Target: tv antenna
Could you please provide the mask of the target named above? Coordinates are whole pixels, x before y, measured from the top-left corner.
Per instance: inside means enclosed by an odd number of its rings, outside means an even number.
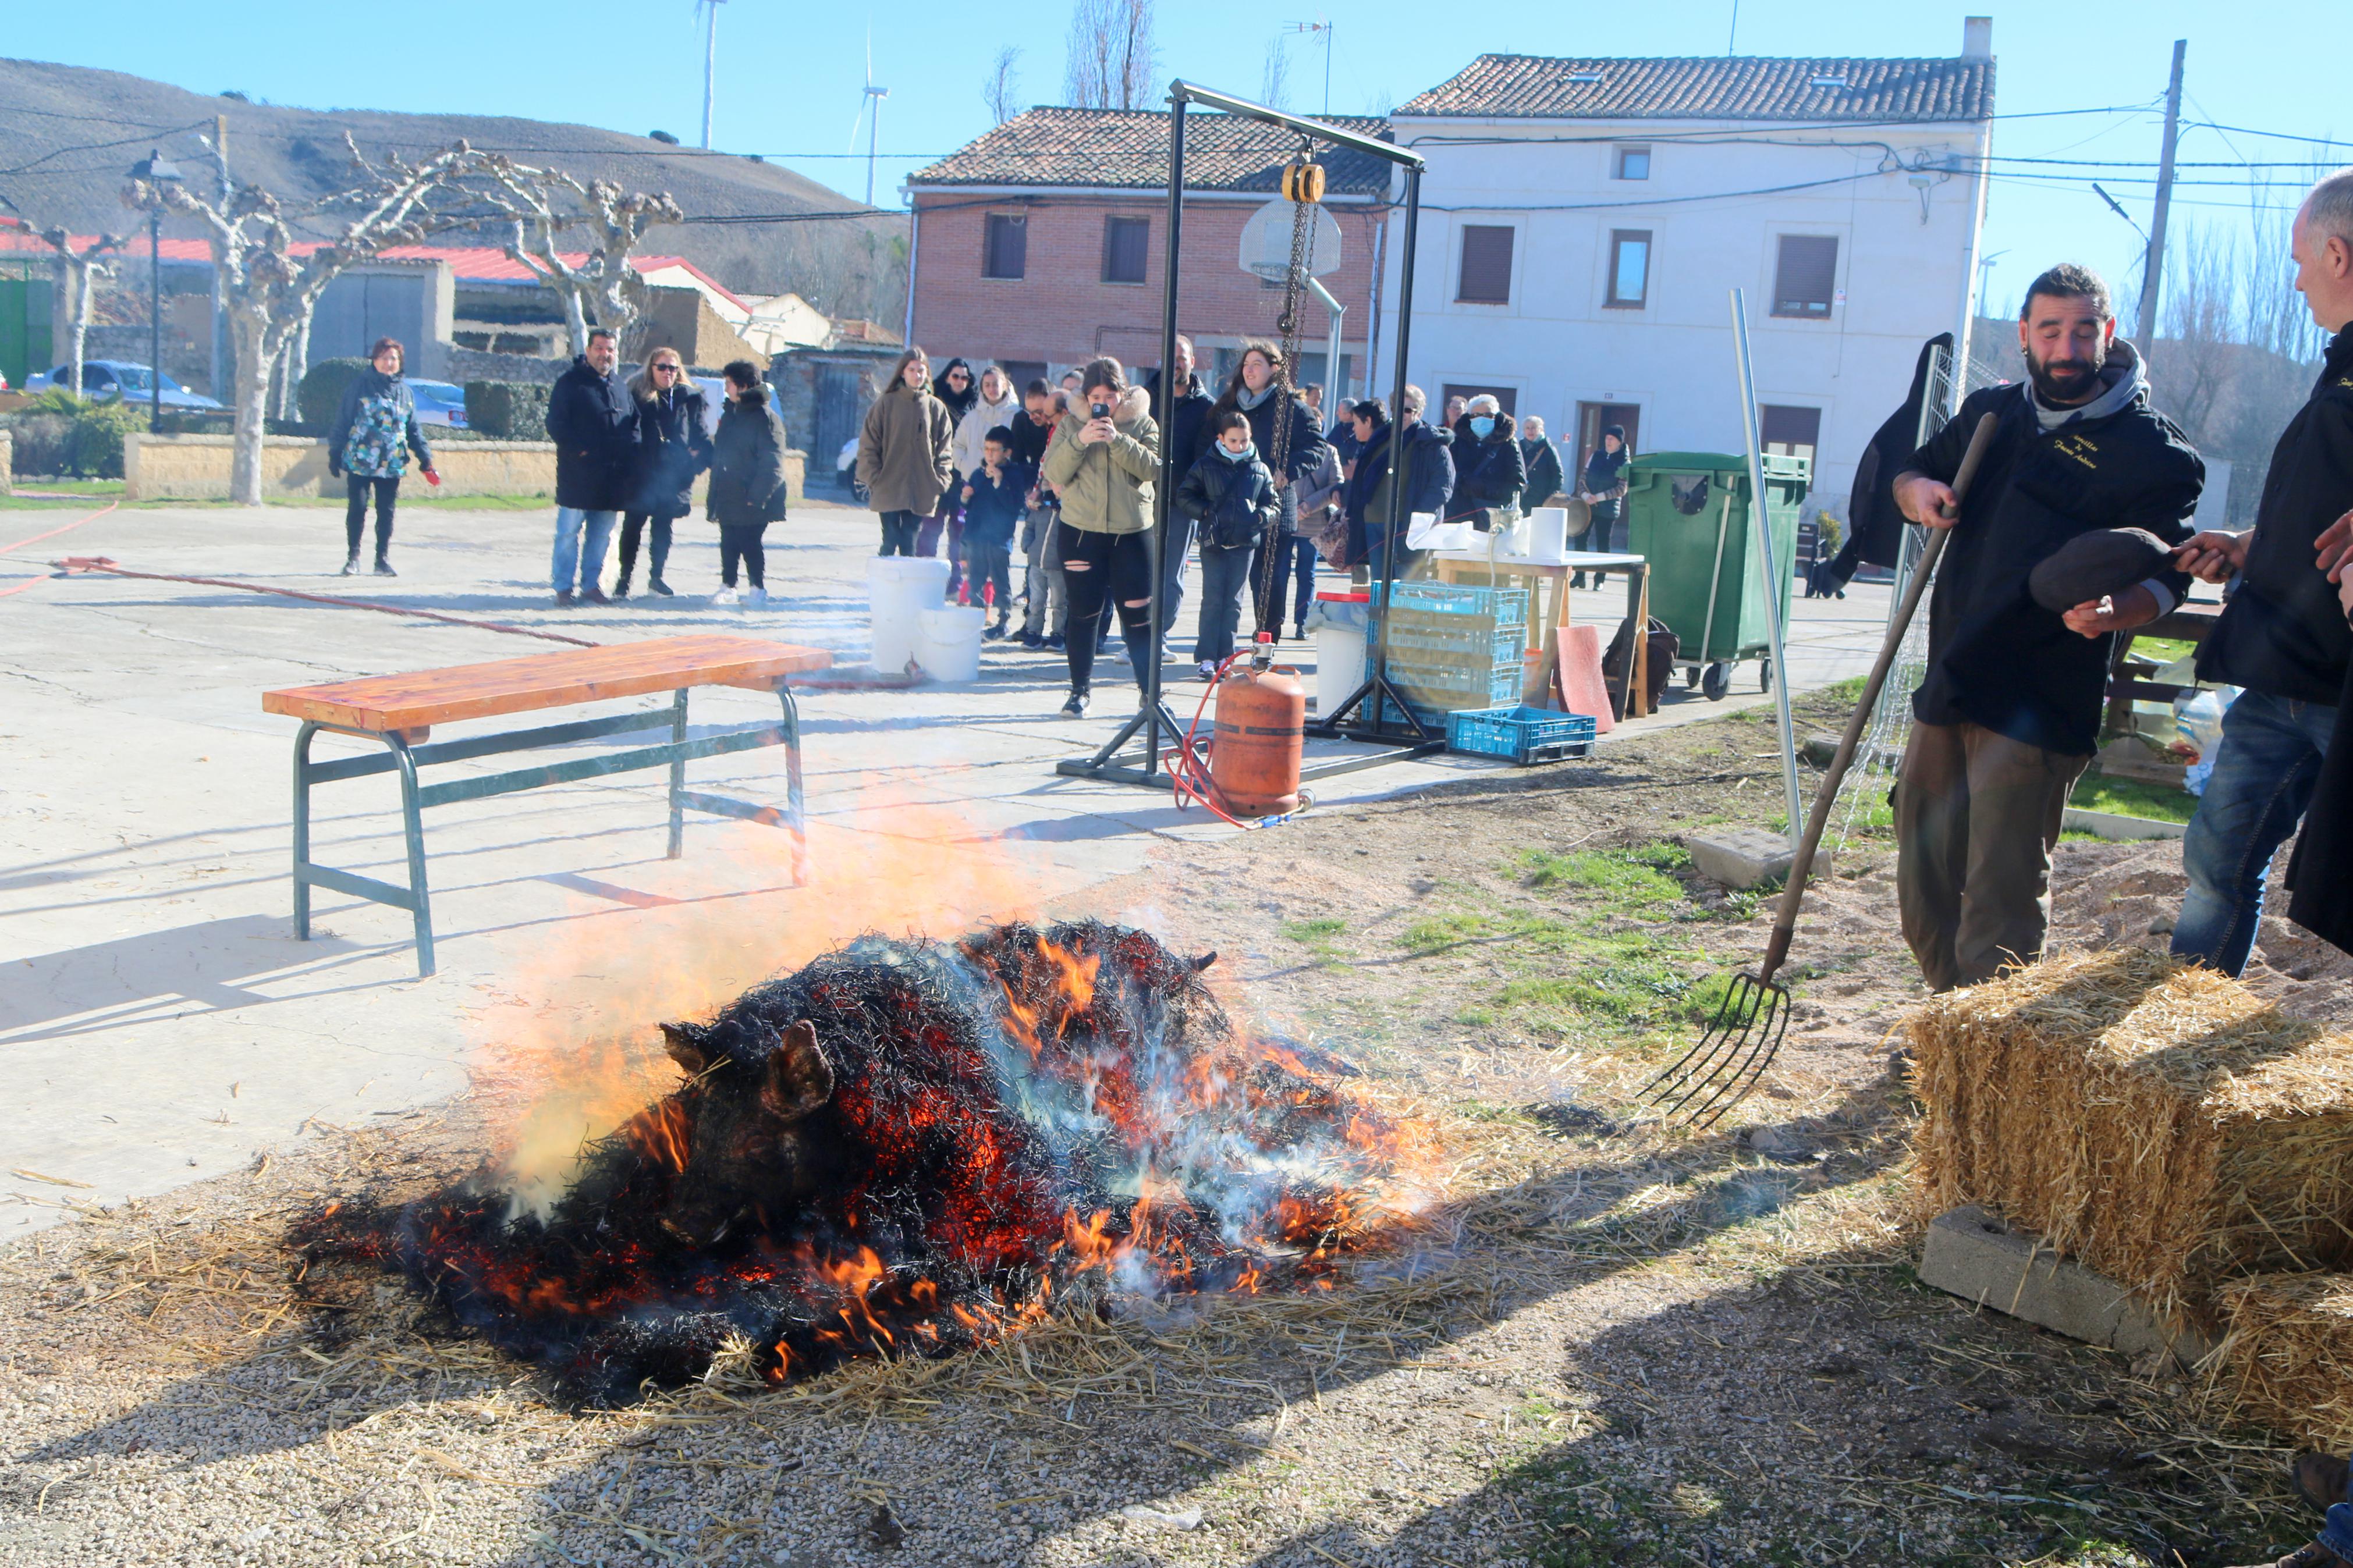
[[[1335,25],[1320,13],[1314,22],[1294,22],[1288,25],[1286,30],[1295,34],[1320,35],[1325,54],[1322,113],[1329,115],[1332,69],[1332,54]]]

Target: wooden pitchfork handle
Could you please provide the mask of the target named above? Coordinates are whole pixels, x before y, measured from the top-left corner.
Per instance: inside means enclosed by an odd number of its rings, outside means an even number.
[[[1835,755],[1819,788],[1803,836],[1791,865],[1758,976],[1759,983],[1769,983],[1788,952],[1811,866],[1833,804],[1949,534],[1951,528],[1934,528],[1906,586]],[[1989,412],[1978,420],[1952,484],[1955,519],[1991,443],[1998,416]]]

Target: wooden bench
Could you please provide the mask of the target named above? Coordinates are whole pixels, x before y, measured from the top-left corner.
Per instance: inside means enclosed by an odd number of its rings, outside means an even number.
[[[683,811],[690,809],[783,826],[792,833],[795,884],[807,879],[807,845],[797,710],[785,681],[789,675],[828,668],[832,656],[822,650],[735,636],[703,635],[671,637],[265,692],[262,709],[302,721],[295,740],[292,861],[296,935],[310,939],[311,889],[315,885],[411,911],[420,976],[436,970],[420,811],[424,808],[638,769],[669,767],[669,858],[682,853]],[[310,858],[311,786],[388,772],[399,773],[408,868],[407,888],[315,864]],[[687,761],[773,745],[787,748],[787,804],[782,810],[685,788]],[[419,767],[669,726],[670,742],[497,773],[420,785]],[[655,692],[675,694],[666,708],[426,744],[434,724],[572,706]],[[783,704],[781,721],[742,726],[689,740],[688,692],[699,685],[774,691]],[[383,743],[386,753],[311,762],[312,738],[322,729]]]

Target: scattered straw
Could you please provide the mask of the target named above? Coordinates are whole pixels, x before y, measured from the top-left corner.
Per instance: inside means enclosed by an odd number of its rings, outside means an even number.
[[[2287,1017],[2234,980],[2139,949],[2059,955],[1987,984],[1936,998],[1910,1022],[1915,1089],[1926,1107],[1918,1142],[1915,1199],[1924,1215],[1978,1202],[2019,1220],[2060,1251],[2211,1326],[2213,1289],[2225,1279],[2256,1270],[2353,1266],[2353,1036]]]

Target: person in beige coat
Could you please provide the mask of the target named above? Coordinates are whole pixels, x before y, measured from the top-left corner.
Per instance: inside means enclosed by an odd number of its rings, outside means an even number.
[[[914,556],[919,525],[932,515],[951,483],[954,424],[947,407],[929,391],[928,359],[920,347],[912,347],[901,356],[888,387],[868,411],[860,438],[855,478],[869,489],[871,504],[881,518],[881,556]]]
[[[1070,610],[1065,648],[1072,689],[1062,711],[1076,718],[1085,712],[1105,606],[1115,602],[1140,694],[1148,689],[1148,672],[1156,655],[1149,628],[1153,584],[1149,532],[1155,521],[1155,486],[1160,468],[1159,432],[1144,389],[1129,387],[1119,362],[1105,357],[1082,367],[1082,395],[1057,428],[1043,459],[1042,479],[1059,493],[1061,515],[1050,547],[1063,563]]]

